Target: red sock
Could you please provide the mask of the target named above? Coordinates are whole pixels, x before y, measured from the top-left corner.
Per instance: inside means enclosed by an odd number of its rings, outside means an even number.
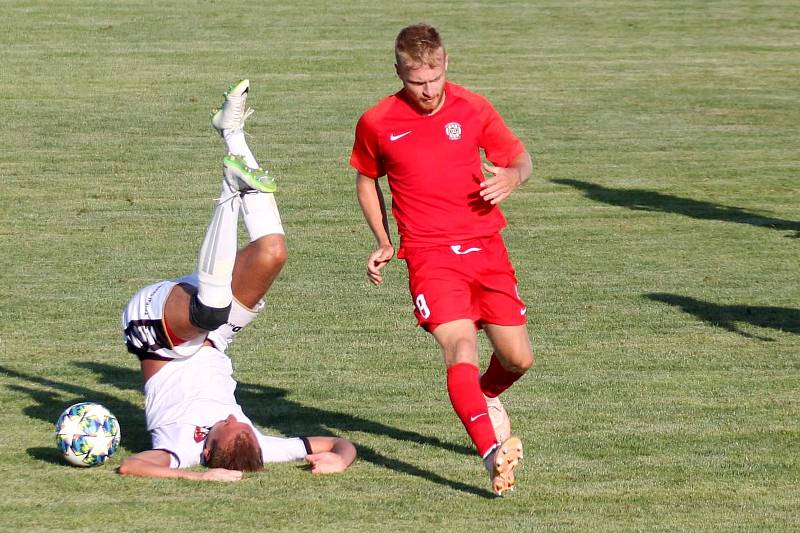
[[[506,390],[523,375],[512,372],[503,368],[497,356],[493,353],[490,360],[490,364],[480,379],[480,385],[483,392],[487,397],[496,397]]]
[[[477,367],[468,363],[459,363],[447,368],[447,388],[451,402],[456,413],[464,425],[478,452],[483,457],[496,443],[495,432],[489,417],[486,402],[481,391],[479,380],[479,371]]]

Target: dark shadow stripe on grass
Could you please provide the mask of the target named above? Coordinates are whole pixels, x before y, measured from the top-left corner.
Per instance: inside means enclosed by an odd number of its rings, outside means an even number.
[[[648,299],[677,307],[702,321],[749,338],[756,338],[762,340],[775,340],[770,338],[756,336],[743,331],[738,327],[736,323],[747,323],[758,327],[771,329],[800,335],[800,309],[764,306],[738,305],[720,305],[684,296],[664,293],[651,293],[643,295]]]
[[[705,220],[715,220],[797,232],[792,238],[800,238],[800,222],[762,216],[741,208],[722,205],[711,202],[694,200],[641,189],[619,189],[609,188],[589,182],[571,179],[552,179],[553,183],[571,186],[583,192],[588,198],[600,202],[629,209],[679,214],[691,218]]]

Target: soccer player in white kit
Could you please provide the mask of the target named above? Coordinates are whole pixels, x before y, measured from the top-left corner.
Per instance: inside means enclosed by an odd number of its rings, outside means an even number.
[[[123,475],[229,481],[241,479],[243,471],[257,471],[270,462],[307,460],[313,473],[333,473],[345,470],[355,459],[356,451],[352,443],[342,438],[325,436],[290,438],[269,437],[261,433],[244,413],[234,397],[235,386],[230,359],[224,353],[235,334],[252,321],[264,306],[263,298],[286,261],[287,252],[279,213],[272,193],[277,189],[274,178],[259,166],[245,140],[243,127],[252,110],[245,107],[250,82],[244,79],[227,91],[223,105],[213,115],[212,124],[220,133],[228,151],[223,159],[224,178],[221,193],[198,256],[196,273],[173,281],[162,281],[141,289],[131,300],[121,316],[127,350],[139,357],[143,374],[146,420],[153,448],[124,458],[118,472]],[[238,218],[241,214],[251,240],[242,250],[237,250]],[[187,470],[199,464],[210,467],[205,471]]]

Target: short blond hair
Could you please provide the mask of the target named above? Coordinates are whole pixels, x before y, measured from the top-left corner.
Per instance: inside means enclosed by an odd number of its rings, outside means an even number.
[[[439,63],[436,52],[441,49],[445,53],[444,45],[440,34],[434,27],[424,23],[420,23],[403,28],[399,33],[395,41],[395,54],[397,66],[411,66],[426,65],[430,67],[436,67]]]

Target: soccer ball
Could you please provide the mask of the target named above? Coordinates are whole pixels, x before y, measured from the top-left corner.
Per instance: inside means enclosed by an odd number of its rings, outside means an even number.
[[[55,432],[56,444],[66,460],[74,466],[87,467],[102,465],[117,449],[121,438],[120,426],[115,416],[110,411],[100,404],[88,402],[81,402],[68,407],[61,415],[56,423]]]

